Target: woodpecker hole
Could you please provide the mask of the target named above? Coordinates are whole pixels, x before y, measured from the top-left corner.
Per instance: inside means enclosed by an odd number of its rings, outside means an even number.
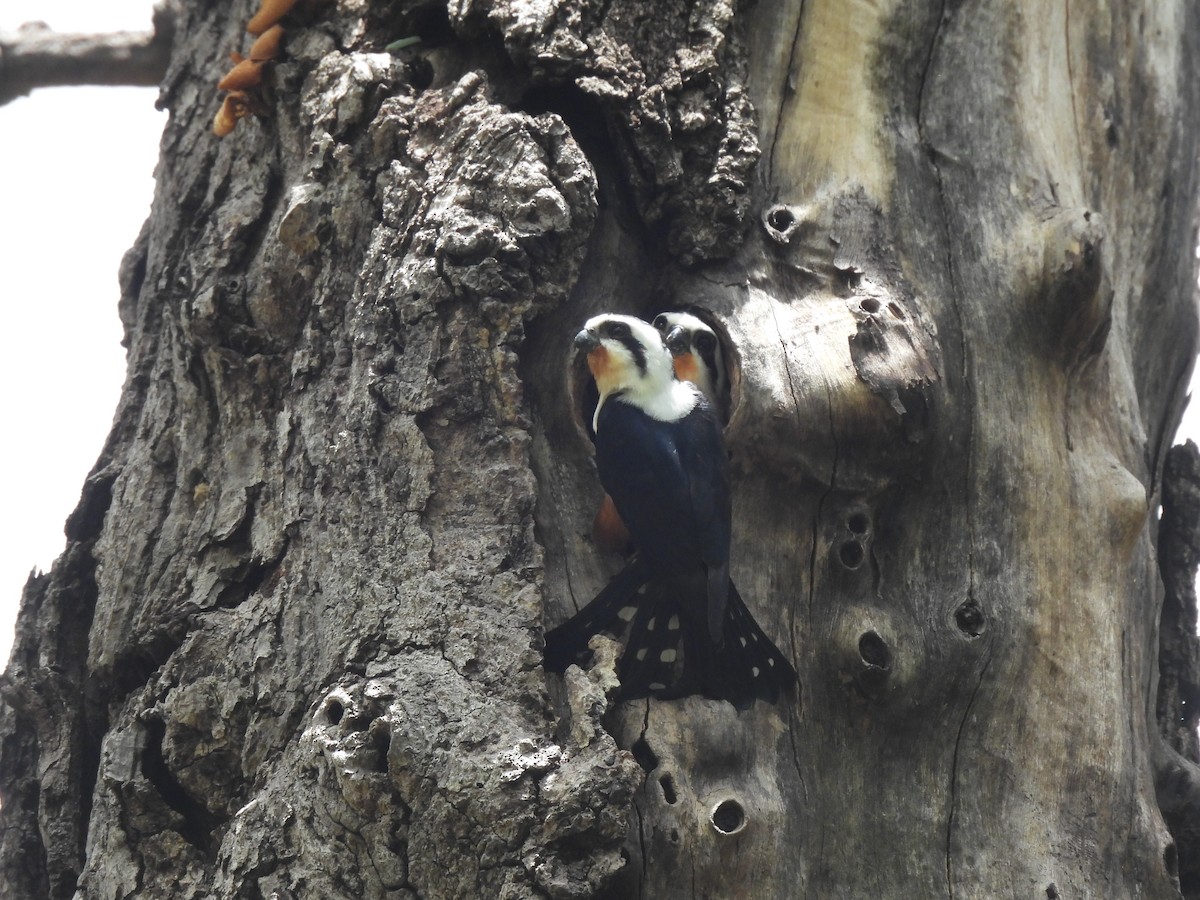
[[[982,610],[976,601],[972,597],[960,605],[955,611],[955,619],[957,626],[962,633],[972,638],[980,636],[984,632],[986,625],[986,619]]]
[[[850,540],[841,544],[838,551],[839,558],[843,565],[848,569],[857,569],[863,561],[865,554],[861,543],[856,540]]]
[[[1051,883],[1046,888],[1046,897],[1050,900],[1059,900],[1060,894],[1058,889],[1055,883]]]
[[[868,531],[869,525],[869,518],[863,513],[853,513],[847,520],[847,527],[850,532],[857,534],[864,534]]]
[[[679,843],[680,837],[678,830],[673,827],[670,832],[670,841],[673,843]]]
[[[870,669],[890,670],[892,661],[891,652],[884,640],[875,631],[868,631],[861,635],[858,644],[861,659]]]
[[[781,235],[787,232],[795,223],[795,215],[785,206],[775,206],[768,211],[766,218],[767,225],[773,230]]]
[[[867,297],[860,301],[860,309],[868,314],[874,314],[878,312],[881,306],[880,302],[876,298]]]
[[[665,774],[660,777],[659,781],[666,803],[670,805],[674,805],[678,799],[672,776],[669,774]]]
[[[890,302],[887,307],[892,316],[897,319],[902,321],[905,319],[905,315],[901,308],[894,302]]]
[[[345,707],[340,701],[334,698],[329,698],[326,702],[324,709],[324,713],[326,720],[329,725],[335,726],[341,723],[345,712]]]
[[[718,804],[711,812],[710,819],[713,826],[719,833],[727,835],[735,834],[743,829],[746,824],[746,818],[743,806],[734,799],[727,799]]]

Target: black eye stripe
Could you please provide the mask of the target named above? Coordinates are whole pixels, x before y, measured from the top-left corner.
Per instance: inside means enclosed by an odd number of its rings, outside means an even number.
[[[717,359],[718,343],[714,335],[703,332],[697,334],[694,341],[694,345],[698,353],[707,366],[711,371],[716,372],[718,365]]]
[[[615,339],[625,347],[633,357],[640,373],[644,375],[647,370],[647,363],[645,350],[641,343],[636,340],[626,326],[624,334],[614,335]]]

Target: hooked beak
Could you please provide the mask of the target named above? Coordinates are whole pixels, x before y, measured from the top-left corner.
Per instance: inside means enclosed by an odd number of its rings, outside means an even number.
[[[691,350],[687,331],[682,326],[676,325],[671,328],[667,333],[664,342],[667,348],[673,356],[677,356],[685,354]]]
[[[589,352],[599,347],[601,342],[598,336],[593,332],[588,329],[583,329],[574,337],[574,345],[576,349]]]

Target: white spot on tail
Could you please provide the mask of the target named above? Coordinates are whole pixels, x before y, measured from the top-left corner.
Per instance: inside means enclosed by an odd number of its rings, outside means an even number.
[[[636,607],[632,606],[628,606],[623,608],[619,611],[618,616],[622,621],[628,622],[632,620],[636,612]]]
[[[677,657],[677,652],[674,648],[661,651],[660,656],[660,661],[666,663],[673,663]]]
[[[672,631],[679,629],[680,625],[679,615],[672,615],[668,623],[668,629]]]
[[[752,669],[752,675],[755,677],[759,677],[761,670],[755,665]]]
[[[665,690],[666,686],[665,684],[655,682],[648,685],[649,690],[654,691],[658,691]]]
[[[646,627],[646,631],[654,631],[656,626],[656,617],[651,617],[648,621]]]
[[[647,654],[647,648],[644,647],[637,650],[635,656],[638,661],[643,661]]]
[[[746,638],[744,637],[740,637],[739,639],[742,647],[746,647],[748,643]]]

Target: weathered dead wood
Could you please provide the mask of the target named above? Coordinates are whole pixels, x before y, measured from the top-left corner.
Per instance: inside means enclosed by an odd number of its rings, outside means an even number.
[[[1179,739],[1173,690],[1155,722],[1160,592],[1150,523],[1196,342],[1192,240],[1198,179],[1200,11],[1159,0],[1117,10],[1010,3],[846,6],[833,0],[752,4],[465,0],[461,3],[301,4],[261,89],[261,112],[220,143],[209,134],[216,82],[252,9],[185,5],[160,99],[171,111],[151,220],[121,270],[130,373],[113,432],[69,527],[69,553],[28,589],[0,712],[3,876],[20,896],[105,896],[538,897],[1178,896],[1195,772],[1158,741]],[[601,309],[640,313],[687,307],[713,322],[731,359],[736,578],[757,619],[793,657],[802,682],[796,703],[745,712],[699,698],[611,706],[614,648],[601,640],[593,668],[549,680],[539,668],[541,633],[588,600],[620,563],[591,546],[589,527],[600,497],[583,422],[588,404],[568,348],[579,322]]]
[[[1175,841],[1181,886],[1185,899],[1200,896],[1200,740],[1197,736],[1197,722],[1200,715],[1200,639],[1197,635],[1197,606],[1195,582],[1200,556],[1200,452],[1190,440],[1184,445],[1172,447],[1166,456],[1163,477],[1162,500],[1163,510],[1159,528],[1158,561],[1165,589],[1159,638],[1159,676],[1156,716],[1162,745],[1155,755],[1155,780],[1159,805]]]

